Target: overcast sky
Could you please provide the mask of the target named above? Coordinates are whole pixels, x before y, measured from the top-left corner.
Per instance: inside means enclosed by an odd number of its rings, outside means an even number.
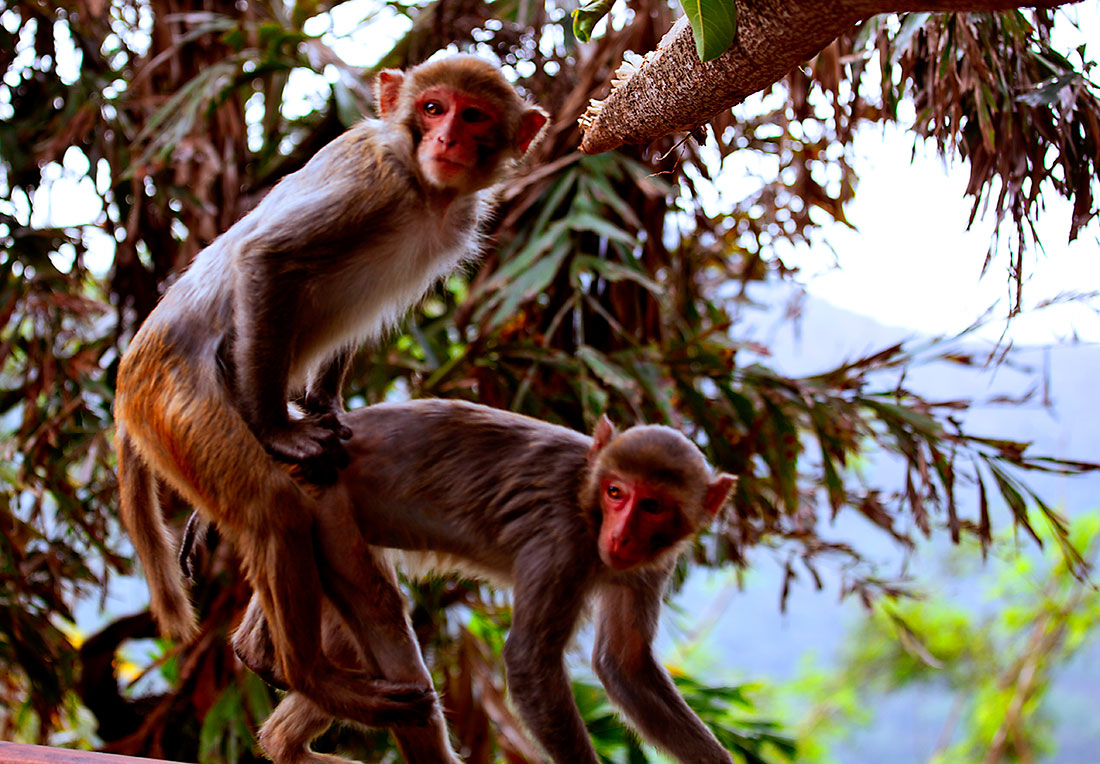
[[[1005,328],[1004,316],[1012,302],[1007,274],[1008,258],[1005,244],[982,278],[981,272],[991,241],[994,221],[978,219],[968,232],[967,227],[972,201],[964,196],[969,170],[961,160],[946,167],[930,143],[919,143],[916,159],[910,162],[914,136],[892,125],[884,130],[878,126],[866,128],[858,141],[856,167],[861,180],[856,195],[845,211],[856,230],[835,224],[823,234],[835,253],[824,247],[803,250],[784,261],[803,267],[803,279],[811,294],[841,307],[870,316],[883,323],[939,334],[962,331],[993,305],[990,323],[981,330],[981,336],[997,339]],[[1044,251],[1032,247],[1024,256],[1030,276],[1024,287],[1024,306],[1035,306],[1060,294],[1100,291],[1100,229],[1095,220],[1068,245],[1070,204],[1047,193],[1045,212],[1036,220]],[[1048,307],[1013,319],[1008,329],[1011,339],[1030,344],[1077,338],[1093,342],[1100,341],[1099,300]]]

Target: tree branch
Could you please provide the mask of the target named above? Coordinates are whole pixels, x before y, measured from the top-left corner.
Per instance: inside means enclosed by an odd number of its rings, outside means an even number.
[[[626,63],[613,78],[611,92],[605,101],[593,101],[581,122],[583,132],[581,151],[590,154],[605,152],[624,144],[646,144],[672,132],[690,131],[753,94],[780,80],[793,68],[813,56],[852,25],[875,14],[906,11],[956,11],[989,12],[1025,7],[1057,7],[1073,0],[845,0],[825,3],[819,0],[737,0],[737,33],[731,48],[716,59],[702,64],[697,56],[693,34],[685,16],[677,22],[638,68]]]

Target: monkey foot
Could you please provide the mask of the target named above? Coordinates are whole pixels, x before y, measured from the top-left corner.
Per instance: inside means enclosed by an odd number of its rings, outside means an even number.
[[[428,724],[437,702],[436,694],[430,685],[396,682],[373,678],[365,678],[363,673],[337,670],[338,676],[331,676],[325,681],[317,682],[315,687],[301,690],[315,703],[332,715],[372,727],[410,726],[422,727]]]

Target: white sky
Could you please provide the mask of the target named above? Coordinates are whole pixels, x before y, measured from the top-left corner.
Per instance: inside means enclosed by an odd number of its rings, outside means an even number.
[[[835,251],[819,246],[783,258],[788,265],[800,265],[809,293],[848,310],[870,316],[883,323],[936,334],[961,332],[993,305],[990,321],[979,333],[996,340],[1006,328],[1004,320],[1015,288],[1007,279],[1008,255],[1004,242],[984,277],[980,277],[993,232],[993,218],[977,219],[970,231],[966,230],[972,202],[964,196],[969,170],[963,161],[945,167],[931,142],[918,144],[916,158],[909,162],[915,137],[897,126],[867,128],[857,144],[859,155],[854,163],[861,180],[855,197],[846,212],[857,231],[841,225],[830,226],[822,237]],[[1047,194],[1046,209],[1036,221],[1044,251],[1032,247],[1025,255],[1025,266],[1031,277],[1024,284],[1024,307],[1037,305],[1061,294],[1100,291],[1100,229],[1095,220],[1068,245],[1069,204]],[[1013,341],[1031,344],[1078,338],[1093,342],[1100,341],[1100,299],[1049,307],[1014,318],[1006,330]]]

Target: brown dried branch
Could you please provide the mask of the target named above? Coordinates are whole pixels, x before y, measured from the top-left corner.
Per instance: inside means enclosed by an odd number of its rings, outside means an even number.
[[[669,133],[693,130],[725,110],[780,80],[793,68],[816,54],[856,22],[880,13],[908,11],[963,11],[986,12],[1025,7],[1057,7],[1071,0],[852,0],[824,3],[813,0],[737,0],[737,35],[731,48],[716,59],[702,64],[697,56],[693,34],[685,17],[676,23],[637,69],[628,65],[619,71],[607,100],[593,102],[583,121],[582,151],[589,154],[605,152],[626,144],[647,144]]]

